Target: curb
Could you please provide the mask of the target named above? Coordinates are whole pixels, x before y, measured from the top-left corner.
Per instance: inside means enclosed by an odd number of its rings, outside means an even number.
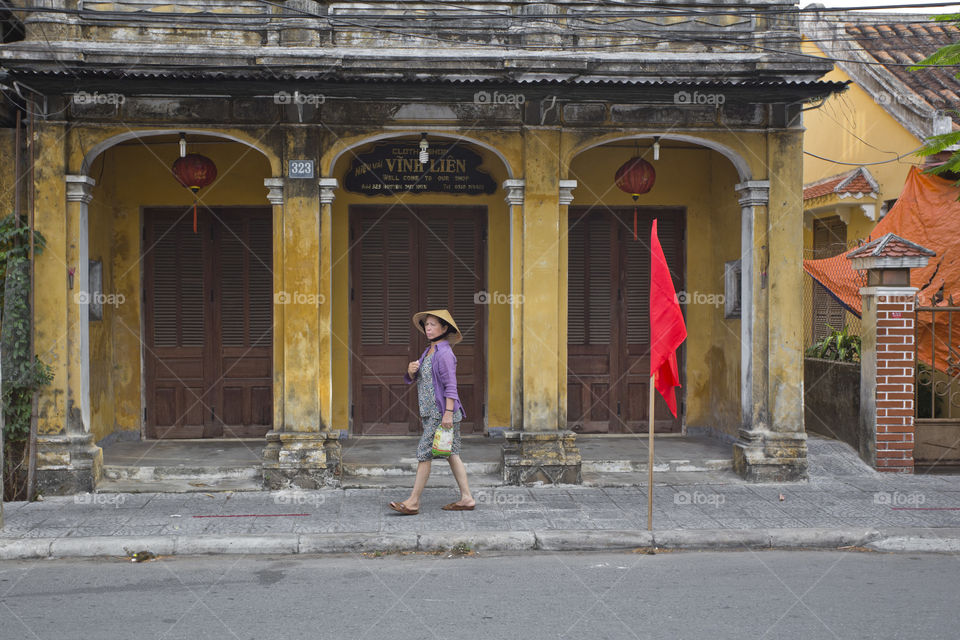
[[[124,557],[133,552],[147,550],[159,556],[230,554],[266,555],[417,552],[445,552],[461,544],[472,550],[515,552],[520,551],[608,551],[638,549],[702,550],[839,549],[858,547],[883,552],[960,553],[960,529],[861,529],[770,529],[666,530],[651,532],[640,530],[550,530],[491,532],[483,531],[443,532],[243,535],[181,536],[111,536],[64,538],[0,538],[0,560],[55,558]]]

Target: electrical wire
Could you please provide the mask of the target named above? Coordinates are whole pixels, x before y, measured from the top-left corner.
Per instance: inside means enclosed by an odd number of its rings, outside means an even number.
[[[805,150],[802,152],[806,155],[834,164],[852,166],[869,166],[885,164],[898,161],[904,158],[915,154],[925,147],[921,146],[914,150],[898,156],[889,160],[864,163],[856,163],[839,161],[826,158]]]

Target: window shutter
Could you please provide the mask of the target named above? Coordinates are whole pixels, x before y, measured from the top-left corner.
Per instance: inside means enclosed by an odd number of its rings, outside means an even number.
[[[451,256],[453,277],[450,310],[463,336],[462,344],[475,344],[479,306],[475,302],[474,298],[482,283],[478,269],[482,268],[482,262],[478,252],[478,238],[479,226],[474,218],[461,218],[453,219],[451,227],[453,231],[452,245],[455,255]]]
[[[611,295],[616,293],[612,291],[611,258],[611,228],[609,218],[604,212],[593,212],[570,220],[568,239],[568,344],[609,344],[611,335]]]
[[[273,246],[273,227],[272,218],[268,216],[256,216],[250,219],[248,228],[249,240],[249,323],[249,337],[251,346],[271,347],[272,343],[273,331],[272,313],[273,309],[273,270],[272,266]]]
[[[272,221],[264,216],[249,217],[238,212],[223,220],[222,235],[220,245],[220,281],[219,285],[221,309],[220,319],[223,347],[270,346],[272,339]]]
[[[585,307],[586,253],[585,249],[586,235],[580,221],[575,219],[571,215],[568,236],[568,343],[581,345],[586,343],[585,332]]]
[[[356,294],[360,296],[360,312],[361,318],[360,337],[362,345],[407,344],[409,339],[411,311],[410,307],[413,294],[410,270],[410,224],[406,217],[364,217],[360,224],[361,281],[355,284]]]
[[[202,347],[204,343],[204,296],[203,292],[204,262],[200,235],[192,232],[192,218],[178,213],[154,217],[152,224],[152,234],[153,246],[149,248],[153,254],[152,278],[153,282],[152,300],[154,329],[153,333],[154,347]]]

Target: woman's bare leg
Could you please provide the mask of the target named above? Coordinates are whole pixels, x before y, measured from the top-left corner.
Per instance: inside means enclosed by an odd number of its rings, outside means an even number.
[[[417,468],[415,482],[409,498],[401,503],[413,510],[419,510],[420,497],[425,487],[431,472],[431,461],[419,461]]]
[[[461,497],[457,504],[465,506],[475,506],[475,501],[470,492],[465,466],[462,461],[459,455],[451,455],[448,459],[451,469],[460,490]]]

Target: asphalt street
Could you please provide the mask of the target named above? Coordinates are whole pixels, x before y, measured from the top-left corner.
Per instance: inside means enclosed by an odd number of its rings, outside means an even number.
[[[762,551],[638,553],[626,551],[601,553],[449,554],[390,554],[386,555],[162,557],[145,563],[98,559],[25,560],[0,562],[0,640],[96,638],[100,640],[161,639],[404,639],[627,638],[844,638],[956,638],[958,557],[938,554],[891,554],[855,551]]]

